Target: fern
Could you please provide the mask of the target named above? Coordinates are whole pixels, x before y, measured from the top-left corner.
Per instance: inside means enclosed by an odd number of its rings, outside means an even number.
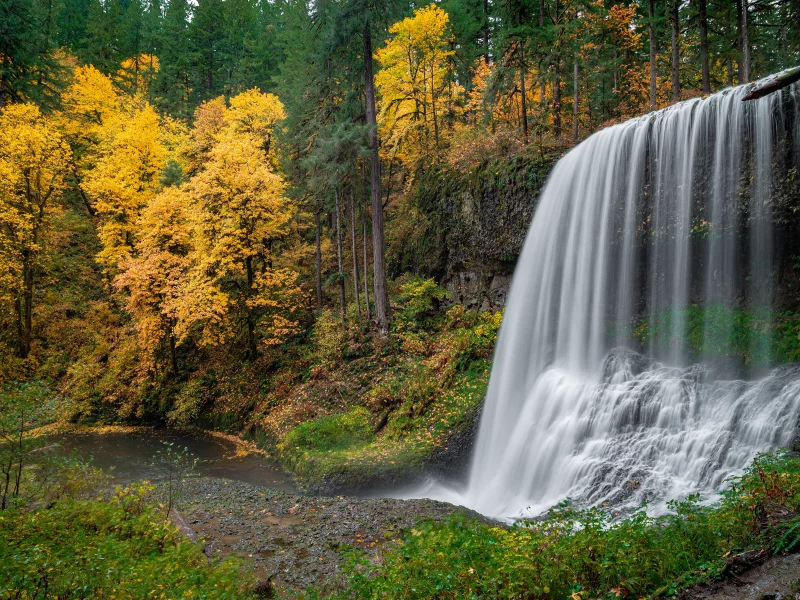
[[[800,516],[796,516],[793,520],[789,522],[786,530],[783,534],[773,545],[773,551],[776,553],[783,553],[796,551],[800,551]]]

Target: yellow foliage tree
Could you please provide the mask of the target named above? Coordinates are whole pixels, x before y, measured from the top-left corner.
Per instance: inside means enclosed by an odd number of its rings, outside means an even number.
[[[189,174],[193,175],[200,171],[208,159],[210,151],[218,141],[218,137],[226,125],[225,120],[227,111],[227,107],[224,97],[220,97],[204,102],[194,112],[194,125],[189,136],[189,143],[186,148],[186,159]]]
[[[285,195],[285,182],[273,171],[268,154],[268,143],[275,123],[284,111],[276,97],[251,90],[232,99],[231,107],[223,113],[225,126],[210,136],[217,141],[210,150],[204,168],[190,181],[189,188],[195,202],[195,216],[197,223],[195,262],[192,278],[188,285],[178,325],[181,338],[200,328],[200,343],[215,344],[232,337],[241,329],[246,336],[248,353],[252,358],[257,352],[257,341],[267,344],[278,343],[298,328],[292,316],[299,307],[300,292],[296,285],[297,274],[290,270],[273,268],[272,247],[285,233],[296,208]],[[208,128],[202,134],[208,137]]]
[[[100,218],[99,237],[103,247],[97,259],[109,273],[115,273],[120,262],[131,257],[137,230],[137,220],[141,211],[156,192],[167,155],[167,150],[161,142],[160,118],[148,103],[138,106],[126,107],[126,118],[109,131],[100,144],[99,151],[100,156],[93,168],[84,176],[81,187],[92,201]]]
[[[62,96],[63,111],[60,126],[78,155],[79,167],[86,169],[91,167],[91,160],[96,153],[92,151],[121,120],[120,99],[110,79],[92,66],[77,66],[73,72],[73,80]]]
[[[50,219],[57,210],[64,184],[64,175],[68,166],[69,148],[46,117],[32,104],[8,105],[0,114],[0,300],[16,331],[19,358],[27,358],[31,350],[33,302],[38,263]]]
[[[434,4],[415,11],[414,15],[394,24],[389,31],[393,37],[375,54],[383,69],[374,78],[380,96],[379,109],[379,126],[388,152],[410,166],[416,163],[431,149],[440,146],[447,120],[442,117],[447,114],[450,120],[461,111],[457,103],[464,91],[452,78],[453,37],[449,30],[448,14]]]

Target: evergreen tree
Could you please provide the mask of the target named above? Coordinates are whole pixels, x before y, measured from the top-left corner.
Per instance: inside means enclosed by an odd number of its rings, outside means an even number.
[[[223,26],[225,13],[222,0],[199,0],[194,9],[192,18],[188,28],[189,42],[192,65],[192,88],[194,101],[198,102],[218,96],[224,91],[226,64],[225,66],[222,51],[224,36]]]
[[[153,86],[152,95],[158,107],[166,113],[187,118],[193,111],[189,99],[191,87],[191,62],[188,50],[189,43],[188,26],[190,15],[188,0],[168,0],[163,23],[162,34],[159,40],[159,70]]]

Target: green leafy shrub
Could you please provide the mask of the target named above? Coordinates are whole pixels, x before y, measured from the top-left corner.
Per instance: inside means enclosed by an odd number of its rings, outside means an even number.
[[[144,598],[201,598],[206,600],[252,598],[253,578],[241,570],[241,563],[231,558],[210,565],[198,546],[182,538],[174,527],[147,505],[146,497],[152,488],[146,484],[137,484],[117,491],[108,501],[87,500],[58,502],[50,508],[26,512],[10,510],[0,514],[0,598],[120,599],[137,600]]]
[[[385,552],[383,566],[375,566],[359,551],[348,552],[349,588],[333,597],[345,599],[390,598],[419,599],[473,598],[522,598],[543,599],[636,598],[675,595],[682,587],[720,575],[730,554],[752,548],[790,549],[800,543],[796,513],[800,507],[800,459],[782,452],[758,457],[715,506],[704,506],[697,495],[671,504],[669,514],[652,518],[642,511],[616,522],[607,510],[596,508],[581,510],[564,503],[552,509],[544,519],[518,523],[508,530],[456,515],[444,523],[427,522],[410,531],[403,543]]]
[[[333,367],[341,361],[344,355],[347,343],[347,336],[340,321],[331,310],[326,309],[320,312],[314,324],[312,337],[315,348],[315,356],[319,364],[325,368]]]
[[[175,397],[173,408],[167,414],[167,419],[172,426],[184,427],[195,423],[200,419],[204,408],[214,399],[210,391],[213,387],[213,378],[206,376],[200,376],[192,379],[185,383]]]
[[[447,352],[447,359],[452,370],[459,371],[467,371],[475,361],[489,358],[494,348],[502,319],[502,311],[489,311],[478,313],[474,311],[464,311],[462,307],[453,307],[448,313],[447,317],[453,330],[446,342]]]
[[[422,327],[426,324],[431,313],[437,309],[439,302],[449,297],[449,292],[437,285],[433,279],[426,279],[407,274],[405,274],[397,280],[396,301],[400,307],[395,314],[395,326],[398,331],[415,331]]]

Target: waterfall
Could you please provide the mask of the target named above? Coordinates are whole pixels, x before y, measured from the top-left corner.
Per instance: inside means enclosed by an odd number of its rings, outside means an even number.
[[[734,309],[764,316],[759,328],[767,332],[774,298],[776,221],[773,212],[781,177],[800,166],[800,89],[797,85],[757,100],[742,102],[748,86],[729,89],[705,99],[693,99],[603,130],[589,137],[559,161],[545,186],[515,272],[499,339],[466,490],[427,494],[464,504],[486,515],[509,518],[539,512],[567,498],[585,505],[633,506],[646,502],[652,506],[696,492],[711,496],[760,452],[791,444],[800,416],[800,367],[769,366],[770,334],[753,336],[746,361],[729,356],[728,349],[739,343]]]

